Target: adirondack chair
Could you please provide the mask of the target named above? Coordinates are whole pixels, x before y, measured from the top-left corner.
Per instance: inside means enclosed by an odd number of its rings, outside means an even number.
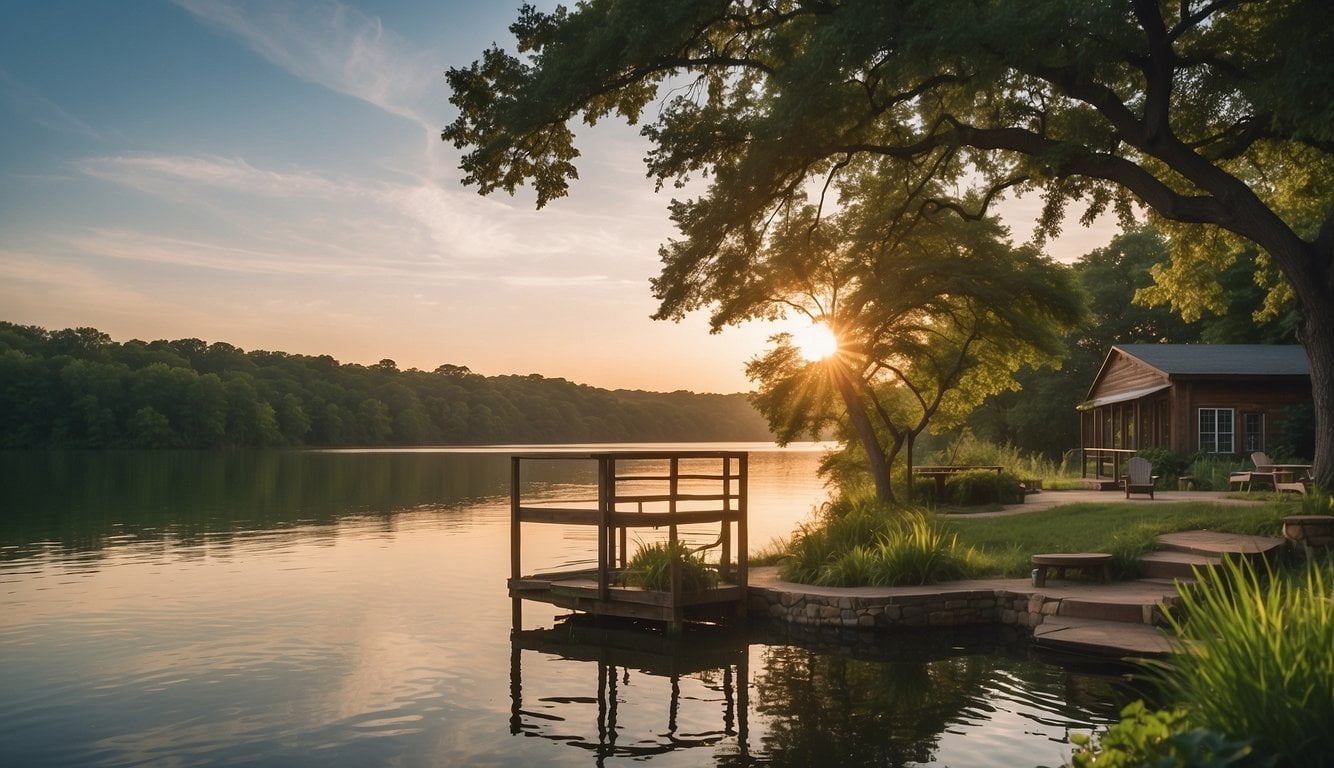
[[[1154,479],[1152,475],[1152,464],[1146,459],[1137,456],[1129,459],[1127,465],[1128,474],[1124,481],[1124,485],[1127,499],[1130,498],[1131,493],[1147,493],[1152,500],[1154,496]]]
[[[1265,482],[1272,488],[1276,488],[1277,480],[1272,461],[1263,450],[1252,453],[1250,457],[1256,469],[1250,473],[1250,482],[1247,486],[1247,490],[1250,490],[1250,485],[1257,481]]]

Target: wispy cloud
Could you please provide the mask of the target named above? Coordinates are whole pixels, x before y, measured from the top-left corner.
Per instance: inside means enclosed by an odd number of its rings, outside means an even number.
[[[0,69],[0,96],[17,113],[47,128],[67,134],[80,135],[102,140],[103,136],[88,124],[71,114],[55,102],[34,91],[5,70]]]
[[[78,248],[110,258],[260,274],[332,274],[361,277],[390,277],[439,283],[490,280],[512,287],[613,286],[632,280],[642,285],[645,267],[651,263],[656,237],[633,218],[605,214],[536,212],[415,177],[392,181],[331,176],[297,168],[277,170],[257,167],[238,157],[129,154],[85,158],[74,165],[81,174],[148,194],[168,205],[184,205],[193,217],[204,211],[226,226],[226,231],[206,237],[140,233],[121,227],[99,229],[76,235]]]
[[[387,112],[412,120],[434,132],[439,127],[423,115],[422,108],[428,102],[431,83],[438,77],[439,66],[425,52],[415,51],[401,38],[384,28],[380,20],[335,0],[324,0],[299,5],[279,0],[173,0],[206,24],[236,37],[264,58],[294,75],[334,91],[361,99]]]

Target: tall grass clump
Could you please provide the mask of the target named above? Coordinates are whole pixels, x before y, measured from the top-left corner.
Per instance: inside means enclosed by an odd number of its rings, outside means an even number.
[[[949,533],[933,518],[925,513],[913,511],[905,514],[893,531],[880,537],[875,546],[871,583],[878,585],[922,585],[945,580],[960,578],[964,575],[967,554],[958,549],[957,534]]]
[[[788,581],[826,586],[843,586],[924,584],[963,576],[967,554],[958,548],[955,535],[948,532],[927,512],[894,507],[863,499],[835,504],[820,522],[802,526],[794,533],[787,557],[780,566],[780,574]]]
[[[1281,766],[1334,766],[1334,750],[1329,749],[1329,730],[1334,717],[1334,560],[1309,560],[1305,568],[1285,575],[1262,573],[1246,561],[1227,560],[1223,566],[1200,573],[1198,585],[1181,589],[1185,620],[1168,619],[1183,646],[1160,670],[1165,690],[1179,698],[1194,725],[1253,742],[1259,755],[1273,755]]]
[[[680,562],[680,590],[685,593],[699,593],[715,587],[718,582],[718,574],[706,562],[702,556],[690,552],[679,540],[673,547],[667,541],[640,546],[627,565],[621,580],[627,585],[641,587],[648,590],[669,591],[671,587],[671,563],[674,555]]]
[[[1317,486],[1311,489],[1311,491],[1301,497],[1300,504],[1301,514],[1308,515],[1334,515],[1334,495],[1324,489]]]
[[[1243,465],[1232,459],[1208,455],[1201,455],[1194,458],[1188,468],[1188,473],[1196,478],[1197,489],[1204,490],[1224,491],[1229,489],[1229,479],[1231,474],[1241,469]]]

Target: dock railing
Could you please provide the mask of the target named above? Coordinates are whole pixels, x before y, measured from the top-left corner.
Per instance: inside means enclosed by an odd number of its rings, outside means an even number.
[[[638,452],[515,454],[511,459],[511,596],[515,598],[515,618],[518,626],[520,593],[515,588],[527,579],[522,572],[522,523],[597,526],[596,603],[588,607],[595,612],[646,617],[643,596],[616,589],[618,578],[627,565],[628,530],[640,528],[666,528],[668,550],[672,555],[668,573],[670,584],[656,617],[679,624],[686,606],[715,601],[738,601],[738,612],[744,611],[747,585],[747,453],[728,451],[646,451]],[[594,508],[527,504],[523,501],[523,464],[532,461],[591,461],[597,464],[597,499]],[[680,555],[683,549],[681,527],[719,523],[718,540],[700,549],[718,549],[717,571],[723,586],[707,595],[687,595],[682,587]],[[639,607],[620,606],[628,600]]]

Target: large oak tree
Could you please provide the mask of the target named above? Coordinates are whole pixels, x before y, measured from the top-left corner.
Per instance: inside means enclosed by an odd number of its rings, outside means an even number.
[[[522,59],[493,47],[474,65],[447,73],[460,114],[443,135],[463,149],[466,180],[485,192],[533,183],[539,205],[565,193],[578,155],[569,122],[619,115],[642,127],[652,144],[647,171],[661,183],[708,176],[708,193],[672,208],[688,247],[669,247],[655,290],[665,319],[720,302],[720,289],[739,281],[751,264],[742,253],[758,222],[821,185],[833,185],[860,158],[879,157],[924,191],[913,216],[949,211],[975,218],[1005,189],[1041,190],[1047,203],[1038,231],[1055,233],[1067,203],[1078,200],[1085,220],[1113,208],[1128,222],[1136,200],[1171,230],[1178,273],[1225,262],[1244,240],[1258,245],[1282,278],[1275,298],[1290,294],[1301,320],[1299,335],[1311,361],[1317,423],[1316,476],[1326,486],[1334,485],[1334,59],[1334,5],[1324,0],[1107,0],[1084,2],[981,0],[820,0],[790,2],[682,0],[666,3],[592,0],[549,14],[525,6],[513,26]],[[946,199],[928,194],[928,179],[972,186],[977,194]],[[1201,281],[1167,282],[1184,304]],[[671,85],[649,120],[643,113]]]

